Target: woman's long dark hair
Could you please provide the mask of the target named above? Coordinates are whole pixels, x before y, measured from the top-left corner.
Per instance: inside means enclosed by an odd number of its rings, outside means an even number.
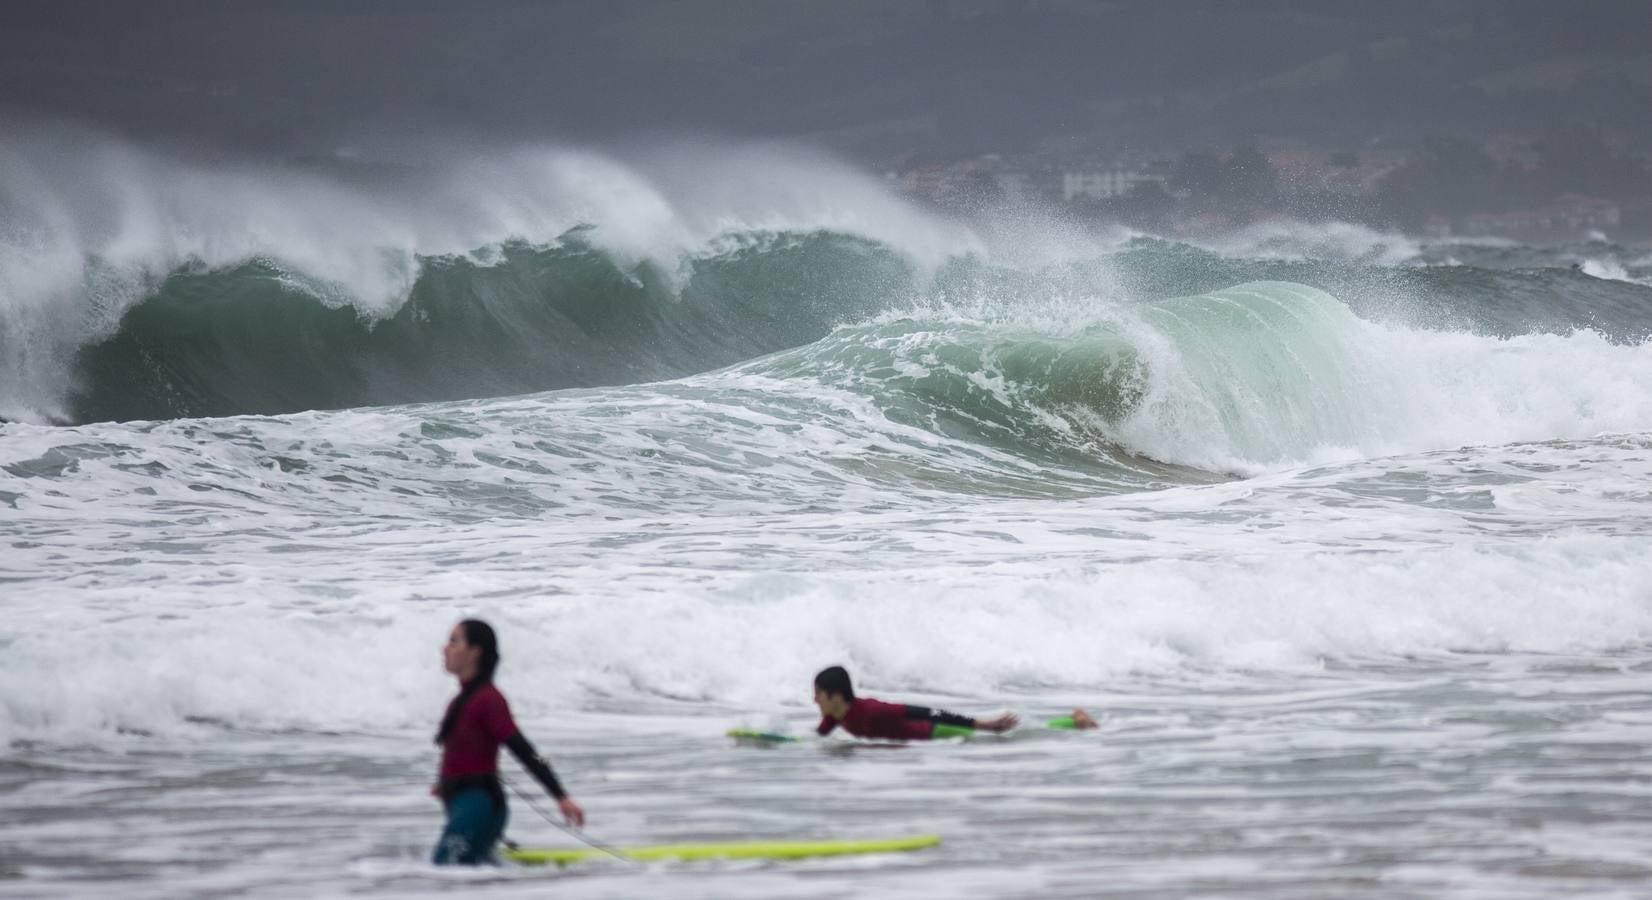
[[[468,619],[459,623],[467,644],[482,649],[476,675],[469,681],[464,683],[459,694],[450,702],[435,738],[436,744],[443,744],[450,735],[466,703],[474,692],[491,681],[500,659],[496,635],[491,626],[480,620]]]

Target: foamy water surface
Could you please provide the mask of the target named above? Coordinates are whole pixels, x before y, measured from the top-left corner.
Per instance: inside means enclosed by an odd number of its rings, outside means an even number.
[[[414,283],[483,297],[474,308],[442,294],[419,314],[500,313],[470,338],[524,318],[543,284],[644,292],[630,319],[562,308],[597,348],[624,347],[679,294],[702,305],[659,332],[673,342],[666,381],[258,416],[0,427],[0,894],[76,897],[543,895],[591,897],[1642,897],[1652,886],[1652,493],[1652,347],[1636,336],[1648,299],[1629,270],[1461,266],[1436,279],[1420,245],[1359,228],[1260,227],[1207,251],[1138,240],[1058,269],[1016,267],[938,225],[904,248],[878,191],[837,208],[785,194],[785,177],[731,206],[727,184],[566,155],[494,159],[549,179],[528,208],[495,208],[486,165],[448,172],[417,233],[385,232]],[[280,379],[242,391],[249,368],[211,369],[226,344],[157,341],[190,320],[193,298],[269,280],[277,266],[223,274],[267,242],[249,225],[216,248],[187,242],[258,178],[114,154],[173,187],[131,196],[122,228],[87,226],[75,191],[43,185],[29,207],[56,224],[54,243],[0,281],[2,313],[37,325],[35,346],[103,353],[183,395],[218,377],[223,404],[274,395]],[[439,870],[425,862],[440,827],[431,732],[453,688],[437,656],[453,621],[478,614],[500,630],[502,690],[589,816],[590,835],[610,843],[941,834],[942,846],[917,853],[827,860]],[[809,729],[811,675],[834,662],[850,667],[863,693],[979,714],[1014,708],[1030,723],[1012,734],[891,749],[836,738],[763,749],[733,745],[728,727]],[[86,252],[176,277],[161,324],[147,330],[84,316]],[[126,369],[78,369],[49,354],[10,361],[0,400],[33,410],[71,409],[76,379],[93,378],[115,409]],[[364,234],[402,209],[390,194],[292,176],[285,242],[317,204],[340,206]],[[315,235],[316,275],[362,309],[401,302],[394,282],[353,282],[375,250]],[[508,265],[475,248],[506,235],[546,242],[553,213],[596,222],[606,241],[525,251]],[[898,256],[910,263],[882,306],[822,289]],[[689,289],[630,262],[674,241],[701,249]],[[267,332],[281,361],[345,340],[304,326]],[[509,834],[523,844],[571,843],[518,797]],[[1128,287],[1179,265],[1218,287],[1181,294]],[[821,297],[806,334],[754,297]],[[1361,316],[1304,259],[1367,285]],[[1093,733],[1037,727],[1077,705],[1102,720]],[[1421,324],[1418,302],[1497,327]],[[1409,286],[1390,317],[1368,313],[1391,279]],[[420,319],[390,349],[417,360]],[[352,373],[387,358],[319,357]],[[13,149],[0,165],[39,167],[42,154]],[[430,263],[436,251],[477,253],[472,263]],[[78,161],[122,185],[115,163]],[[1523,319],[1540,301],[1557,319]]]

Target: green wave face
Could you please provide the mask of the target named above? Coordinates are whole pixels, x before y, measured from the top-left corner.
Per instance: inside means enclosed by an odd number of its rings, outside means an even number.
[[[622,267],[575,230],[553,246],[505,245],[485,263],[466,257],[425,258],[407,301],[390,317],[370,319],[320,285],[269,260],[254,260],[229,270],[179,270],[124,316],[117,334],[80,350],[72,409],[78,420],[118,420],[255,414],[506,395],[542,390],[657,381],[716,368],[818,339],[842,322],[869,317],[912,293],[912,272],[894,252],[862,239],[829,233],[738,235],[671,272],[649,263]]]
[[[1232,457],[1255,461],[1282,458],[1320,441],[1358,441],[1365,426],[1358,335],[1364,326],[1345,306],[1317,288],[1261,281],[1203,295],[1096,308],[1094,322],[1060,332],[940,317],[902,317],[840,329],[819,342],[739,367],[741,372],[783,379],[811,379],[873,398],[883,416],[916,428],[1065,467],[1126,467],[1144,476],[1186,478],[1174,446],[1181,441],[1219,443]]]
[[[1139,403],[1114,434],[1150,452],[1173,444],[1200,442],[1242,461],[1271,462],[1287,459],[1309,447],[1328,443],[1355,444],[1370,436],[1369,389],[1374,387],[1359,346],[1363,325],[1344,304],[1319,289],[1285,282],[1255,282],[1212,293],[1148,304],[1139,310],[1139,334],[1159,370]]]

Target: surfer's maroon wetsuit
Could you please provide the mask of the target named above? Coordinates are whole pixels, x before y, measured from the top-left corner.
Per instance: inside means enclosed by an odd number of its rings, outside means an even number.
[[[856,698],[851,701],[847,712],[840,720],[824,715],[816,731],[824,737],[839,725],[855,737],[899,740],[927,740],[933,738],[936,724],[972,729],[977,725],[975,719],[940,710],[914,705],[890,703],[868,698]]]
[[[438,789],[445,801],[467,788],[480,787],[502,802],[502,796],[498,779],[498,749],[503,744],[552,796],[560,800],[566,794],[551,769],[522,734],[513,719],[504,696],[490,681],[474,689],[464,701],[451,732],[444,738]]]

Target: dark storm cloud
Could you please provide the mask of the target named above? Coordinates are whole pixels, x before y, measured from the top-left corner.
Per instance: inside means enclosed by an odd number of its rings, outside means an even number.
[[[1507,120],[1573,116],[1644,129],[1632,111],[1652,91],[1652,55],[1640,0],[1570,4],[1539,2],[1105,2],[1101,0],[842,0],[814,3],[738,0],[707,2],[432,2],[428,0],[357,0],[353,2],[14,2],[0,31],[0,110],[90,122],[141,136],[288,152],[320,152],[342,141],[416,133],[593,140],[675,131],[808,137],[871,155],[910,149],[981,150],[1054,136],[1162,146],[1293,133],[1316,138],[1500,126]]]

